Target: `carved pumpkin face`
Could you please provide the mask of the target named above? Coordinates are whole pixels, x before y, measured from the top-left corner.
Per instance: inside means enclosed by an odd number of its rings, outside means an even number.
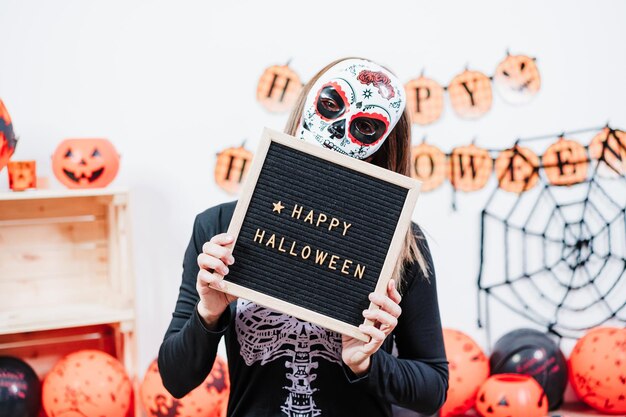
[[[443,110],[443,96],[444,92],[443,87],[433,80],[422,76],[418,78],[410,81],[405,85],[407,104],[410,114],[412,122],[422,125],[427,125],[439,119]]]
[[[228,148],[218,154],[214,173],[216,182],[220,188],[230,194],[236,194],[240,189],[249,170],[253,156],[252,152],[248,151],[243,145],[239,147]]]
[[[448,329],[443,329],[444,340],[446,355],[449,361],[449,386],[447,399],[441,410],[441,417],[446,417],[463,415],[467,411],[474,406],[477,392],[489,375],[489,361],[480,347],[467,335],[459,331]]]
[[[286,65],[276,65],[267,68],[261,76],[258,83],[256,96],[261,105],[268,111],[277,113],[289,111],[294,104],[302,88],[302,83],[298,75]]]
[[[494,82],[499,93],[507,102],[514,104],[520,104],[529,102],[540,90],[541,80],[539,72],[534,58],[522,55],[509,55],[498,65],[494,78]]]
[[[7,164],[9,159],[14,153],[17,142],[13,129],[11,118],[1,99],[0,102],[0,172]]]
[[[446,156],[441,150],[434,146],[425,143],[412,147],[412,160],[411,177],[419,180],[423,183],[420,191],[426,192],[435,189],[445,180],[447,167],[446,162]]]
[[[583,336],[577,343],[572,351],[569,360],[570,381],[577,396],[590,406],[605,413],[625,415],[626,411],[626,329],[620,328],[603,327],[593,329]]]
[[[59,181],[69,188],[102,188],[111,183],[117,174],[119,167],[119,156],[111,142],[106,139],[67,139],[60,143],[54,153],[52,159],[53,172]]]
[[[14,191],[22,191],[27,189],[36,187],[36,161],[11,161],[8,163],[9,185],[10,189]]]
[[[499,187],[507,191],[515,193],[520,193],[528,190],[535,186],[539,178],[538,169],[540,164],[538,156],[528,148],[518,146],[504,151],[499,154],[495,162],[495,172],[499,183]]]
[[[540,385],[531,376],[518,374],[498,374],[490,377],[481,387],[477,395],[476,408],[480,415],[484,417],[516,417],[520,416],[529,417],[542,417],[546,416],[548,409],[548,401]]]
[[[605,128],[593,138],[590,144],[589,153],[591,158],[602,161],[597,168],[604,174],[613,177],[613,176],[626,175],[626,132],[618,130],[614,130],[609,128]]]
[[[491,107],[493,98],[490,78],[480,72],[465,70],[464,72],[456,76],[451,82],[448,87],[448,91],[453,109],[459,117],[467,119],[475,119],[484,115]]]
[[[493,165],[493,161],[488,151],[477,147],[472,144],[468,146],[454,148],[451,153],[448,168],[448,176],[452,185],[455,189],[467,192],[475,191],[484,187],[488,181],[492,171]]]
[[[568,186],[582,182],[587,178],[588,160],[587,153],[585,147],[575,141],[561,138],[557,142],[551,145],[545,152],[543,156],[543,161],[544,171],[550,183],[554,185],[563,186]]]

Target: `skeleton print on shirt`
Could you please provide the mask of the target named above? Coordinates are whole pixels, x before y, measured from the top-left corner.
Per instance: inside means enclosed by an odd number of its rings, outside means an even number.
[[[315,360],[320,358],[335,363],[341,363],[341,336],[337,333],[328,331],[321,327],[266,308],[246,300],[239,299],[237,303],[236,332],[241,355],[248,367],[257,362],[263,365],[280,358],[285,358],[286,378],[284,388],[287,392],[286,399],[280,410],[289,417],[315,417],[321,414],[320,409],[316,408],[313,394],[319,390],[311,385],[317,376],[315,371],[320,363]]]

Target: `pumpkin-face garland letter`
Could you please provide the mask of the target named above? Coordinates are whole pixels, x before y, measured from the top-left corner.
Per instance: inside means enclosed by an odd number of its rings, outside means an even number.
[[[411,176],[416,179],[422,181],[421,191],[425,192],[437,188],[445,179],[447,171],[446,156],[443,152],[436,147],[425,143],[412,147],[412,163]]]
[[[61,142],[53,155],[52,165],[54,174],[60,182],[69,188],[102,188],[111,183],[117,174],[119,167],[119,155],[108,139],[68,139]]]
[[[410,113],[412,122],[422,125],[427,125],[439,119],[442,113],[444,100],[443,99],[444,90],[437,82],[426,77],[420,76],[419,78],[409,81],[405,86],[407,101],[407,107]]]
[[[540,75],[534,58],[522,55],[509,55],[498,65],[494,79],[494,83],[500,95],[508,102],[512,104],[523,104],[528,102],[539,92],[541,84]]]
[[[268,111],[277,113],[289,111],[295,102],[302,88],[302,83],[298,75],[287,65],[275,65],[266,69],[259,79],[257,89],[257,99]]]
[[[476,71],[465,70],[464,72],[456,76],[451,82],[448,87],[451,103],[453,108],[459,117],[469,119],[475,119],[481,117],[491,108],[492,102],[492,95],[491,80],[485,75]]]
[[[551,145],[546,151],[543,156],[543,161],[544,171],[550,183],[554,185],[563,186],[570,186],[581,182],[585,180],[587,176],[588,160],[586,149],[576,141],[560,138],[557,142]]]
[[[248,151],[243,144],[241,146],[228,148],[224,150],[217,155],[217,160],[214,173],[216,183],[221,188],[230,194],[234,194],[238,193],[250,167],[253,156],[252,152]]]

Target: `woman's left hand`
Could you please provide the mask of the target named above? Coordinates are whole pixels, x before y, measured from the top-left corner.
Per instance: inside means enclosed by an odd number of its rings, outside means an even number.
[[[387,336],[393,331],[397,324],[401,311],[399,304],[402,298],[396,288],[395,282],[393,279],[389,281],[387,289],[387,295],[382,295],[374,293],[370,293],[369,298],[371,302],[379,307],[379,309],[368,309],[363,311],[363,316],[367,319],[373,321],[373,325],[367,325],[361,324],[358,329],[365,334],[371,337],[370,341],[366,343],[358,339],[343,335],[342,338],[342,361],[358,376],[365,374],[369,369],[371,360],[370,358],[380,347]]]

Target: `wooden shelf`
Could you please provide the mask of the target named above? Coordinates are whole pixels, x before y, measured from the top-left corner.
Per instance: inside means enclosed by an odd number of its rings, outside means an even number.
[[[134,386],[134,408],[128,417],[141,416],[141,406],[138,395],[137,353],[135,335],[134,284],[132,266],[130,226],[128,208],[128,191],[120,188],[99,189],[58,189],[0,193],[0,293],[3,297],[0,306],[0,355],[10,355],[22,358],[30,364],[40,377],[44,377],[59,359],[70,353],[83,349],[96,349],[109,353],[122,362]]]
[[[42,308],[34,307],[22,310],[0,311],[0,335],[68,328],[92,325],[109,324],[120,322],[128,323],[127,329],[132,330],[135,314],[133,308],[119,308],[95,304],[74,304],[67,306],[53,306]]]
[[[17,192],[0,192],[0,201],[17,200],[27,200],[40,199],[61,198],[84,197],[106,196],[109,195],[124,194],[128,192],[128,190],[124,188],[113,188],[91,189],[68,189],[61,188],[57,189],[33,190],[28,190]]]

